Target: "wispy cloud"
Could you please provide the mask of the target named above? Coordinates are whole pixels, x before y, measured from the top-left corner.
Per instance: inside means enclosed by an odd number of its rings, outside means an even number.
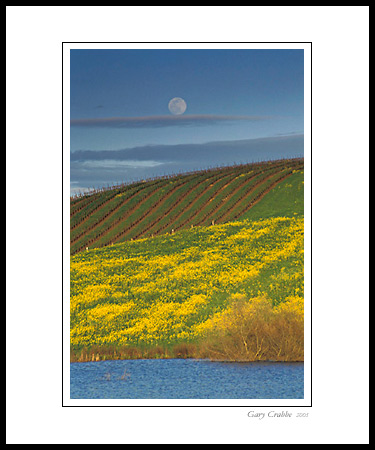
[[[103,159],[98,160],[86,160],[81,163],[83,169],[92,169],[99,168],[105,170],[116,170],[124,168],[138,169],[142,168],[151,167],[156,167],[165,163],[164,161],[144,160],[125,160]]]
[[[80,119],[71,119],[70,125],[76,127],[89,127],[124,128],[153,128],[177,126],[197,126],[212,125],[225,122],[244,121],[257,121],[269,119],[271,117],[267,116],[227,115],[182,115],[178,116],[166,115],[161,115],[157,116],[123,117],[98,118]]]

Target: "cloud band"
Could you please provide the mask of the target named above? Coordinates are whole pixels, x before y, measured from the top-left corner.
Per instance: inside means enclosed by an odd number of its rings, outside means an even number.
[[[177,116],[163,115],[158,116],[124,117],[99,118],[79,119],[72,119],[70,122],[71,126],[76,127],[94,127],[117,128],[153,128],[177,126],[196,126],[213,125],[218,123],[240,121],[257,121],[269,119],[269,116],[253,116],[239,115],[235,116],[229,115],[181,115]]]

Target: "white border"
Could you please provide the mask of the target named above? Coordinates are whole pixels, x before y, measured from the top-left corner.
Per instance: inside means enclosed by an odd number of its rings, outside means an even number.
[[[183,407],[188,406],[209,407],[266,407],[270,406],[277,407],[302,407],[311,406],[311,295],[311,266],[310,262],[311,254],[311,143],[311,43],[161,43],[63,43],[63,90],[64,94],[63,103],[63,144],[64,201],[63,205],[64,215],[64,244],[63,253],[64,257],[63,324],[63,340],[64,344],[63,363],[63,406],[138,406],[142,407],[155,406],[174,406]],[[69,165],[70,145],[69,138],[70,110],[69,53],[71,49],[304,49],[304,116],[305,200],[305,330],[304,399],[238,399],[234,400],[222,399],[202,400],[192,399],[182,400],[172,399],[168,400],[160,399],[104,399],[96,400],[86,399],[76,400],[70,399],[69,310],[69,229],[69,202],[70,176]]]

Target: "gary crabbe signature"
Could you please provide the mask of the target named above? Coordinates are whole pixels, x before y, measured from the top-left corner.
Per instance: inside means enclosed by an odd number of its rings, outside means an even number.
[[[276,411],[272,410],[267,413],[263,412],[259,412],[252,410],[247,413],[247,417],[254,419],[261,420],[265,418],[265,417],[274,418],[282,418],[301,417],[305,417],[305,418],[309,416],[309,412],[299,412],[293,413],[289,411]]]

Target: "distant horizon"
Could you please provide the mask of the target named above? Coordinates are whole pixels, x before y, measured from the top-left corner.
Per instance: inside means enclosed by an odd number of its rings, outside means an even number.
[[[174,176],[189,175],[189,174],[213,170],[218,170],[227,167],[234,167],[244,165],[260,164],[282,160],[304,159],[304,155],[297,155],[293,157],[284,157],[267,159],[248,162],[242,162],[227,164],[222,164],[215,166],[210,166],[192,170],[172,173],[168,173],[161,175],[157,175],[144,178],[135,179],[127,181],[112,183],[108,183],[99,187],[75,188],[71,188],[70,197],[73,198],[91,194],[108,190],[120,188],[124,186],[127,186],[141,182],[153,181],[154,180],[166,178],[166,177],[171,178]]]
[[[150,145],[114,150],[93,151],[89,150],[79,150],[70,153],[71,177],[70,195],[72,196],[83,191],[96,190],[109,185],[119,185],[157,177],[200,170],[205,170],[211,167],[217,167],[241,164],[247,164],[278,159],[300,158],[304,156],[304,134],[291,134],[284,136],[276,136],[264,138],[207,142],[200,144]]]

